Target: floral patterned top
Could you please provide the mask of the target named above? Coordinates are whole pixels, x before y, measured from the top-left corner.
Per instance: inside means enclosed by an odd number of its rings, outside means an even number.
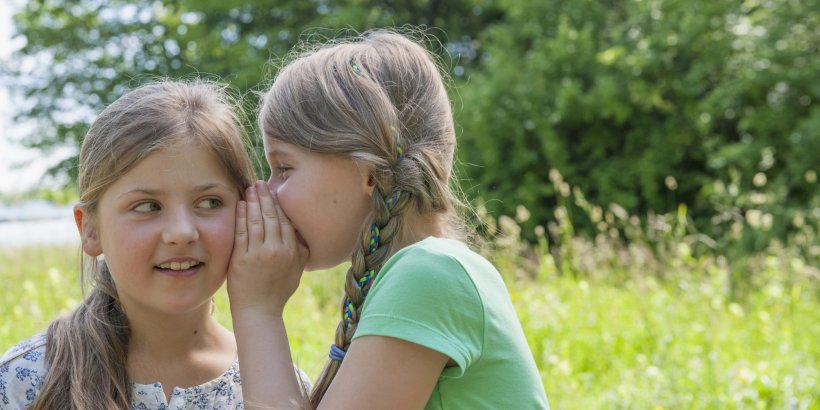
[[[159,409],[163,410],[224,409],[244,409],[238,363],[235,360],[227,371],[215,379],[198,386],[183,388],[175,387],[169,401],[167,403],[161,384],[133,384],[131,408],[135,410]],[[47,370],[45,359],[46,334],[40,334],[14,346],[0,358],[0,410],[21,410],[29,407],[37,396],[44,382]]]

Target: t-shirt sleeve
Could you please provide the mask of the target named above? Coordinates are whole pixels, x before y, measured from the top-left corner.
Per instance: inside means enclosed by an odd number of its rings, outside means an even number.
[[[470,276],[456,258],[422,249],[415,249],[391,260],[384,266],[365,301],[354,339],[367,335],[388,336],[412,342],[437,351],[451,358],[459,367],[461,371],[454,377],[458,377],[481,356],[484,328],[484,312],[480,296]]]

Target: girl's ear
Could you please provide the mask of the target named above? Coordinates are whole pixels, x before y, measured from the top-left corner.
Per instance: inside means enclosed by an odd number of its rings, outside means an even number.
[[[98,233],[92,217],[86,208],[80,205],[74,205],[73,212],[75,221],[81,240],[83,251],[90,256],[96,257],[102,254],[102,248],[98,237]]]
[[[376,181],[374,175],[374,170],[372,166],[368,165],[364,165],[360,163],[359,166],[359,173],[361,178],[360,180],[365,193],[372,198],[372,196],[376,186]]]

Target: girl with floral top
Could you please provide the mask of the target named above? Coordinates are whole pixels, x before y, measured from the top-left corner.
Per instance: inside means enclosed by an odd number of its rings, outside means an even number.
[[[81,239],[85,276],[93,287],[80,305],[69,316],[55,320],[45,332],[13,347],[0,358],[0,409],[242,409],[243,403],[234,335],[212,317],[212,297],[225,281],[234,239],[235,207],[254,178],[251,162],[247,155],[232,105],[222,87],[202,81],[152,83],[127,93],[104,110],[89,129],[80,151],[79,176],[80,201],[74,208],[74,215]]]

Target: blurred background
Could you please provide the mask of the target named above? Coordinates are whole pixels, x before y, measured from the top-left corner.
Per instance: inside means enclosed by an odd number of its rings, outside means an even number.
[[[130,88],[151,79],[205,77],[225,80],[236,90],[247,112],[249,137],[256,134],[254,119],[258,98],[286,54],[301,41],[313,41],[374,27],[425,26],[425,45],[439,57],[446,73],[457,124],[459,185],[476,209],[470,217],[482,237],[481,249],[502,269],[520,315],[554,408],[817,408],[820,388],[816,363],[820,362],[820,270],[818,167],[820,163],[820,1],[816,0],[555,0],[255,1],[37,1],[3,0],[0,7],[0,245],[0,285],[10,290],[24,272],[53,272],[43,282],[74,274],[75,267],[23,263],[66,251],[48,246],[75,240],[68,206],[75,200],[76,151],[90,122],[100,110]],[[54,309],[4,299],[0,319],[35,315],[41,319],[23,330],[0,324],[0,350],[78,301],[79,294],[59,295]],[[338,289],[306,284],[303,310],[333,316]],[[302,342],[306,357],[320,357],[324,335],[317,324]],[[28,279],[30,292],[43,293],[38,280]]]

